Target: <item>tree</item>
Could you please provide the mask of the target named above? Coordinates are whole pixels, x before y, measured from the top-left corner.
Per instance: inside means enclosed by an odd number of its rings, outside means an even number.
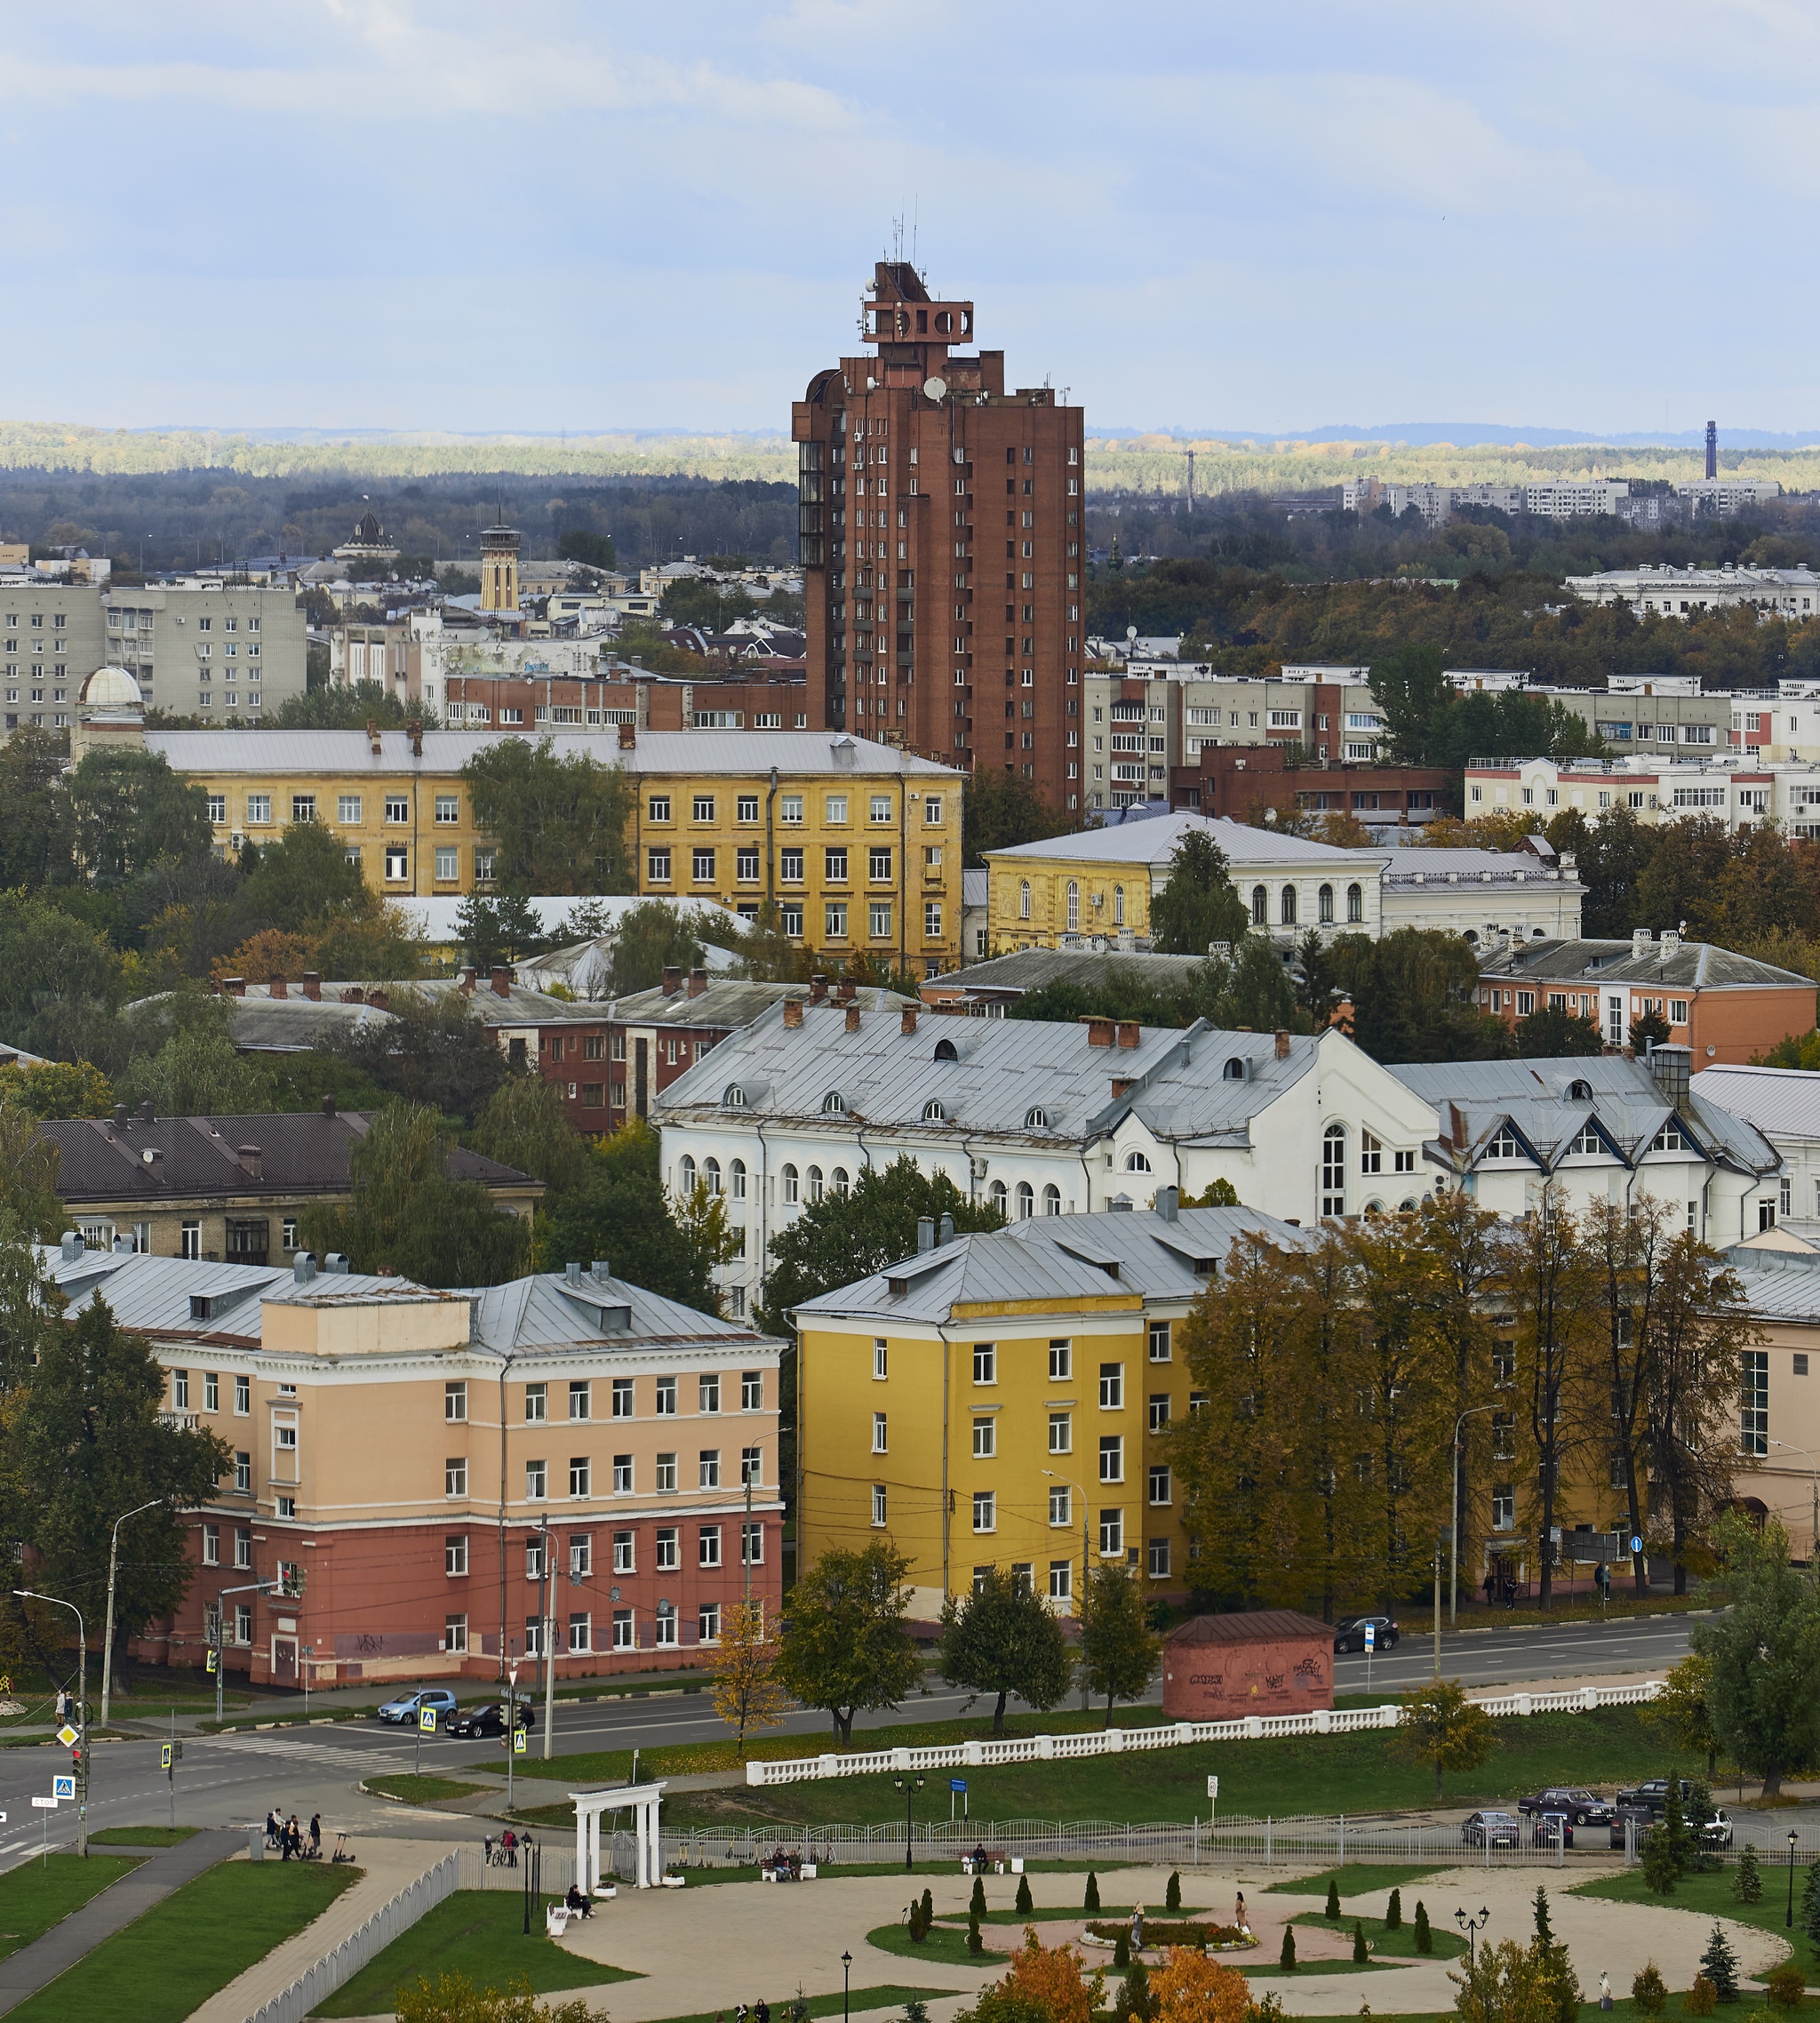
[[[397,2023],[607,2023],[607,2011],[593,2010],[582,1997],[556,2003],[539,2002],[527,1975],[514,1976],[504,1994],[489,1985],[477,1988],[465,1973],[442,1973],[435,1983],[421,1976],[412,1986],[401,1985],[395,1993]]]
[[[1163,1963],[1150,1979],[1150,1995],[1155,2023],[1244,2023],[1256,2013],[1250,2003],[1246,1977],[1208,1958],[1201,1948],[1177,1947],[1169,1949]],[[1285,1964],[1294,1967],[1293,1947]]]
[[[981,765],[966,782],[962,809],[962,861],[966,868],[985,868],[986,853],[1045,839],[1080,828],[1079,816],[1061,814],[1048,804],[1032,781],[1009,770]]]
[[[974,1587],[964,1598],[948,1597],[943,1607],[939,1666],[946,1682],[971,1692],[996,1694],[993,1732],[1002,1734],[1008,1696],[1014,1692],[1036,1711],[1045,1712],[1058,1705],[1067,1692],[1072,1666],[1059,1621],[1024,1579],[994,1566],[976,1576]]]
[[[445,1170],[451,1146],[441,1119],[427,1107],[393,1100],[372,1120],[363,1139],[350,1153],[351,1197],[346,1207],[316,1203],[301,1218],[306,1245],[314,1251],[342,1252],[359,1273],[392,1271],[426,1284],[476,1286],[502,1283],[523,1269],[530,1232],[523,1218],[498,1209],[487,1189],[477,1182],[449,1179]]]
[[[424,706],[421,700],[396,696],[380,681],[363,680],[348,684],[328,684],[310,688],[304,695],[287,698],[269,719],[273,728],[283,729],[363,730],[371,723],[383,729],[402,729],[410,722],[435,723],[435,711]]]
[[[246,908],[260,926],[297,931],[329,914],[360,907],[369,895],[358,865],[349,862],[343,840],[327,824],[312,821],[290,823],[275,841],[260,845],[245,885]]]
[[[1760,1901],[1762,1897],[1762,1881],[1758,1857],[1753,1847],[1747,1843],[1739,1853],[1731,1884],[1731,1894],[1736,1901],[1745,1905],[1753,1905]]]
[[[685,972],[705,962],[705,951],[697,924],[698,916],[687,915],[666,901],[650,899],[625,910],[613,936],[609,995],[618,997],[652,988],[661,982],[665,968],[675,967]]]
[[[90,1623],[98,1621],[104,1603],[113,1519],[147,1502],[156,1502],[122,1536],[116,1603],[116,1638],[122,1646],[149,1622],[174,1612],[188,1588],[192,1571],[178,1513],[205,1501],[233,1462],[232,1450],[213,1433],[166,1421],[164,1371],[145,1338],[122,1331],[104,1299],[96,1293],[71,1323],[59,1323],[44,1331],[39,1364],[20,1395],[6,1459],[7,1486],[15,1523],[38,1555],[34,1584],[79,1604]]]
[[[9,733],[0,750],[0,804],[8,817],[0,827],[0,889],[33,891],[46,885],[68,885],[75,876],[76,825],[69,791],[63,736],[28,724]]]
[[[1090,2023],[1093,2011],[1102,2006],[1104,1971],[1083,1976],[1080,1956],[1074,1947],[1066,1944],[1051,1948],[1042,1946],[1033,1928],[1026,1928],[1024,1945],[1011,1955],[1008,1972],[999,1983],[983,1991],[974,2009],[962,2011],[956,2023]],[[1229,2023],[1223,2017],[1211,2023]]]
[[[100,885],[120,884],[161,860],[207,855],[213,836],[204,790],[174,772],[163,755],[124,748],[104,747],[89,751],[71,772],[69,785],[78,858],[91,881]]]
[[[1666,2006],[1668,1990],[1660,1971],[1651,1959],[1632,1978],[1632,1998],[1639,2012],[1646,2016],[1658,2016]]]
[[[1523,1058],[1559,1058],[1598,1055],[1603,1051],[1603,1039],[1596,1025],[1561,1006],[1550,1004],[1517,1021],[1515,1035],[1517,1053]]]
[[[1417,1899],[1412,1928],[1414,1948],[1418,1955],[1428,1955],[1433,1953],[1433,1935],[1424,1900]]]
[[[1715,1921],[1710,1940],[1701,1957],[1702,1970],[1712,1985],[1717,2000],[1722,2003],[1736,2003],[1739,1998],[1739,1969],[1736,1955],[1721,1925]]]
[[[719,1719],[737,1731],[739,1758],[744,1762],[747,1731],[777,1725],[787,1707],[787,1697],[777,1680],[778,1646],[767,1625],[762,1603],[740,1602],[728,1605],[723,1614],[720,1641],[708,1675],[712,1704]]]
[[[1632,1019],[1629,1030],[1629,1043],[1639,1057],[1645,1057],[1652,1046],[1669,1044],[1672,1039],[1672,1030],[1660,1012],[1647,1011],[1640,1016]]]
[[[1457,1988],[1454,2008],[1462,2023],[1561,2023],[1561,1976],[1550,1949],[1538,1940],[1523,1948],[1509,1939],[1497,1945],[1481,1944],[1466,1966],[1449,1975]]]
[[[1171,856],[1168,881],[1151,903],[1151,929],[1157,952],[1203,956],[1217,942],[1235,946],[1243,940],[1251,924],[1249,913],[1233,888],[1229,860],[1212,836],[1201,829],[1185,832]]]
[[[338,1050],[382,1089],[410,1102],[430,1106],[444,1115],[472,1119],[508,1075],[507,1062],[488,1027],[474,1015],[466,998],[453,989],[433,998],[403,989],[389,998],[390,1019],[364,1023],[341,1038]]]
[[[1135,1700],[1145,1689],[1157,1663],[1161,1640],[1145,1627],[1142,1593],[1121,1563],[1101,1563],[1086,1571],[1080,1604],[1081,1642],[1080,1670],[1082,1682],[1090,1694],[1106,1696],[1107,1728],[1115,1699]]]
[[[24,1113],[0,1107],[0,1226],[13,1225],[30,1241],[55,1242],[67,1225],[67,1212],[58,1191],[60,1173],[60,1150],[55,1140],[40,1134],[36,1120]]]
[[[457,933],[470,964],[485,972],[499,963],[514,964],[545,943],[546,938],[537,916],[524,894],[502,893],[493,898],[475,892],[465,900],[458,916]]]
[[[590,1168],[589,1147],[569,1124],[556,1086],[535,1073],[511,1072],[483,1105],[468,1139],[474,1149],[504,1165],[541,1179],[551,1189],[560,1193],[582,1182]]]
[[[480,749],[463,767],[477,828],[497,845],[496,882],[501,890],[521,893],[621,892],[637,889],[626,836],[633,800],[622,771],[579,752],[559,755],[548,737],[533,745],[522,738],[506,737]]]
[[[1675,1749],[1694,1751],[1706,1756],[1708,1780],[1714,1777],[1720,1739],[1713,1727],[1710,1702],[1712,1685],[1712,1660],[1703,1652],[1696,1650],[1668,1669],[1659,1696],[1643,1709],[1645,1724],[1661,1732]]]
[[[171,1117],[259,1114],[271,1107],[272,1080],[262,1064],[237,1053],[230,1035],[229,1000],[201,996],[188,988],[141,1011],[136,1020],[136,1036],[156,1044],[135,1059],[117,1078],[118,1099],[132,1107],[149,1099],[156,1115]]]
[[[1247,932],[1229,954],[1210,954],[1191,972],[1185,1011],[1218,1028],[1264,1031],[1307,1029],[1312,1022],[1297,1005],[1296,982],[1266,934]]]
[[[1477,1010],[1478,962],[1471,946],[1456,934],[1410,928],[1401,928],[1375,940],[1350,932],[1332,941],[1328,951],[1337,981],[1352,1003],[1351,1035],[1364,1051],[1384,1064],[1504,1058],[1513,1043],[1502,1021]]]
[[[559,558],[576,562],[594,570],[611,572],[618,568],[616,547],[612,537],[579,527],[564,529],[558,540],[557,554]]]
[[[122,962],[107,939],[47,897],[19,892],[0,892],[0,1033],[11,1045],[54,1059],[90,1059],[111,1071],[120,1036],[113,1017],[124,992]]]
[[[1820,1699],[1813,1685],[1820,1672],[1820,1595],[1812,1579],[1791,1567],[1787,1537],[1778,1519],[1768,1517],[1760,1530],[1741,1513],[1728,1512],[1720,1521],[1713,1536],[1721,1567],[1718,1587],[1728,1610],[1695,1626],[1689,1642],[1710,1666],[1706,1699],[1713,1731],[1741,1767],[1761,1776],[1765,1798],[1778,1796],[1784,1770],[1810,1762],[1820,1739]]]
[[[910,1592],[903,1583],[910,1563],[882,1539],[858,1551],[826,1551],[799,1579],[791,1597],[778,1669],[779,1680],[802,1705],[829,1712],[837,1740],[847,1745],[857,1712],[895,1707],[916,1682],[921,1665],[905,1624]]]
[[[1293,1924],[1286,1922],[1280,1953],[1279,1965],[1286,1971],[1297,1971],[1298,1965]]]
[[[1434,1679],[1403,1698],[1396,1737],[1396,1753],[1407,1761],[1433,1764],[1437,1804],[1441,1801],[1446,1771],[1471,1771],[1483,1763],[1497,1745],[1496,1729],[1483,1709],[1468,1699],[1457,1680]]]
[[[679,1223],[661,1181],[659,1134],[635,1118],[616,1132],[587,1147],[581,1177],[555,1188],[540,1205],[537,1220],[537,1252],[540,1268],[559,1268],[571,1260],[608,1259],[616,1276],[697,1310],[712,1313],[718,1309],[712,1274],[714,1259]]]

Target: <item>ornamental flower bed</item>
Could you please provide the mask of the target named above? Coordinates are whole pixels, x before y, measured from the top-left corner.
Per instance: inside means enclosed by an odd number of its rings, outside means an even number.
[[[1145,1917],[1143,1929],[1143,1947],[1147,1950],[1177,1947],[1197,1947],[1209,1952],[1251,1949],[1258,1944],[1254,1935],[1237,1927],[1194,1921],[1154,1920]],[[1130,1920],[1114,1922],[1089,1922],[1083,1936],[1088,1942],[1114,1947],[1121,1937],[1130,1939]]]

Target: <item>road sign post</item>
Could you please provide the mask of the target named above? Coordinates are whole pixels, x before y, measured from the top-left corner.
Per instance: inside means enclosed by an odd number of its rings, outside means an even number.
[[[951,1824],[955,1818],[954,1804],[955,1795],[959,1795],[962,1801],[962,1818],[969,1817],[966,1808],[968,1790],[967,1779],[950,1778],[951,1803]]]
[[[48,1862],[48,1822],[50,1814],[57,1809],[58,1800],[53,1796],[33,1795],[31,1803],[34,1808],[40,1810],[43,1815],[43,1836],[41,1854],[41,1865],[47,1867]]]
[[[1369,1622],[1364,1627],[1364,1646],[1368,1662],[1368,1693],[1371,1689],[1371,1669],[1376,1637],[1376,1625]]]
[[[515,1756],[525,1752],[523,1739],[518,1729],[515,1715],[515,1685],[519,1667],[514,1663],[507,1667],[507,1696],[506,1705],[507,1771],[508,1774],[507,1812],[508,1818],[514,1810]]]
[[[420,1774],[422,1736],[427,1733],[434,1736],[436,1731],[436,1710],[434,1707],[419,1706],[418,1717],[415,1765],[417,1774]]]

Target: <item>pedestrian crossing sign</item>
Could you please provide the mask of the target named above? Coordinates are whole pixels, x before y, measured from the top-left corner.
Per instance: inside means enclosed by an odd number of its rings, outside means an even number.
[[[64,1726],[58,1731],[56,1739],[65,1747],[73,1747],[79,1739],[78,1732],[66,1723]]]
[[[173,1746],[169,1742],[161,1745],[161,1767],[168,1771],[172,1769]]]
[[[515,1727],[514,1731],[512,1747],[515,1755],[523,1755],[527,1753],[527,1733],[524,1728]]]
[[[432,1734],[435,1732],[437,1723],[436,1710],[434,1707],[421,1707],[419,1711],[419,1723],[420,1731]]]
[[[72,1775],[53,1775],[53,1799],[60,1800],[67,1799],[74,1800],[76,1796],[76,1778]]]
[[[206,1654],[205,1667],[206,1673],[212,1675],[219,1670],[219,1652],[211,1648]]]

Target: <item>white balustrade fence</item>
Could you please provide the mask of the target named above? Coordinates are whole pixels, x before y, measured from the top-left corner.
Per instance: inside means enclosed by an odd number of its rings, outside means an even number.
[[[1176,1722],[1066,1734],[965,1741],[959,1744],[746,1762],[747,1786],[764,1786],[855,1775],[909,1772],[1078,1758],[1188,1745],[1395,1728],[1401,1713],[1395,1703],[1373,1707],[1325,1710],[1208,1723]],[[1489,1715],[1498,1717],[1588,1711],[1607,1706],[1640,1704],[1655,1699],[1664,1688],[1660,1681],[1614,1687],[1585,1687],[1543,1693],[1519,1691],[1476,1701]]]
[[[353,1933],[254,2012],[248,2023],[301,2023],[319,2003],[341,1987],[435,1906],[451,1895],[458,1886],[458,1860],[451,1853],[395,1895]]]

